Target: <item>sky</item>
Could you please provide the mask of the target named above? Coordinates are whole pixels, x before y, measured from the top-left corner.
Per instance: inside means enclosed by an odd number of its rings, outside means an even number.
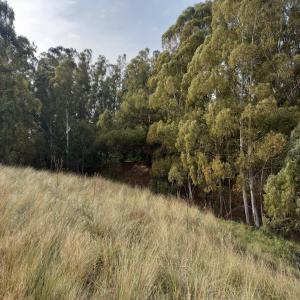
[[[80,50],[87,49],[92,49],[94,57],[101,54],[106,56],[111,61],[115,61],[118,56],[126,52],[129,59],[135,56],[138,51],[147,47],[153,50],[161,49],[161,35],[172,25],[183,10],[187,7],[201,1],[199,0],[7,0],[14,10],[16,19],[15,24],[16,30],[18,35],[24,35],[37,46],[38,53],[46,51],[51,47],[59,46],[70,47]]]

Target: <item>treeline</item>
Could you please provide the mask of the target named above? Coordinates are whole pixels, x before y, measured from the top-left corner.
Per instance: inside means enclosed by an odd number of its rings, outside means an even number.
[[[208,1],[186,9],[162,37],[163,51],[151,54],[148,49],[143,50],[127,64],[125,56],[121,56],[114,65],[101,55],[94,63],[90,49],[79,53],[73,49],[53,48],[36,58],[34,48],[27,39],[16,35],[14,28],[14,13],[7,3],[0,0],[0,161],[5,164],[32,165],[39,168],[61,168],[78,172],[93,172],[114,161],[140,161],[150,165],[157,189],[167,189],[192,199],[197,198],[205,205],[212,207],[221,216],[231,217],[234,209],[243,206],[246,223],[260,227],[263,223],[280,232],[300,232],[300,2],[296,0],[224,0]]]

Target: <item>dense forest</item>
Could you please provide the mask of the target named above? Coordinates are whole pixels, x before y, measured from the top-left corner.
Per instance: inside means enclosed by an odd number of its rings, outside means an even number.
[[[0,0],[0,163],[8,165],[28,165],[42,169],[63,169],[69,171],[91,174],[116,161],[140,162],[151,167],[151,175],[158,191],[168,191],[190,199],[196,199],[203,206],[210,207],[220,216],[230,218],[236,208],[242,207],[245,222],[260,228],[263,224],[280,233],[300,233],[300,0],[223,0],[207,1],[186,9],[162,37],[163,50],[151,53],[149,49],[142,49],[135,58],[128,62],[125,55],[119,57],[116,63],[110,63],[104,56],[94,57],[89,49],[82,52],[61,47],[52,48],[37,56],[35,46],[25,38],[16,34],[14,27],[14,12],[5,1]]]

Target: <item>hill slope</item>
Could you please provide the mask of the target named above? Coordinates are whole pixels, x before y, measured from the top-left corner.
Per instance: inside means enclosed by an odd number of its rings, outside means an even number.
[[[299,247],[264,233],[248,229],[242,225],[217,220],[212,215],[200,213],[197,209],[175,200],[154,195],[145,190],[134,189],[98,178],[88,179],[69,175],[53,174],[24,169],[0,167],[0,299],[300,299]]]

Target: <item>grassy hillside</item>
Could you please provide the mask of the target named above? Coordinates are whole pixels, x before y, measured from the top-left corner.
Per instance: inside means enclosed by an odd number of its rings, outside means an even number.
[[[211,215],[201,213],[196,209],[176,200],[154,195],[145,190],[131,188],[124,185],[115,184],[100,178],[89,179],[68,175],[37,172],[30,169],[15,169],[0,166],[0,299],[262,299],[300,299],[300,273],[299,269],[300,253],[298,246],[264,233],[248,229],[242,225],[218,220]]]

